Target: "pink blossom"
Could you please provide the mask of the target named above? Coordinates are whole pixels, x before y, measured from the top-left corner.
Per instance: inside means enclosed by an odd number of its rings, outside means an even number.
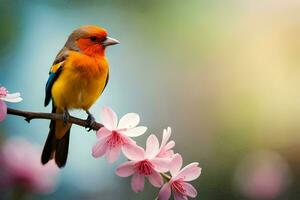
[[[252,152],[244,157],[238,165],[234,178],[234,181],[236,188],[242,195],[249,199],[278,199],[287,189],[290,185],[291,179],[290,168],[287,161],[279,154],[277,152],[268,150],[257,150],[259,151]]]
[[[58,173],[58,169],[53,161],[50,162],[45,166],[41,164],[40,160],[41,148],[37,146],[33,145],[29,143],[23,139],[19,139],[15,138],[7,141],[5,143],[2,147],[0,156],[1,164],[1,183],[5,186],[12,186],[19,187],[30,192],[42,193],[46,193],[51,192],[54,188],[56,182],[56,178]]]
[[[0,121],[2,121],[6,118],[7,112],[7,107],[4,101],[15,103],[22,101],[22,98],[20,97],[20,93],[15,93],[9,94],[6,88],[4,87],[0,87]]]
[[[0,87],[0,98],[5,97],[8,93],[7,89],[4,87]]]
[[[136,137],[141,135],[146,132],[147,128],[143,126],[137,126],[140,120],[139,115],[135,113],[129,113],[123,116],[118,123],[117,115],[112,109],[108,108],[104,108],[101,114],[103,122],[104,127],[103,127],[97,132],[98,142],[94,146],[92,150],[92,155],[97,158],[105,155],[109,162],[111,163],[117,160],[119,156],[121,151],[123,152],[129,152],[136,151],[138,148],[135,141],[129,137]]]
[[[182,164],[182,159],[181,155],[175,153],[174,157],[171,162],[170,167],[170,172],[172,176],[172,177],[169,182],[164,184],[159,193],[158,198],[160,200],[167,200],[169,199],[171,195],[171,191],[173,191],[174,199],[175,200],[187,200],[189,196],[190,197],[194,198],[198,195],[196,189],[190,184],[186,182],[192,181],[196,179],[200,176],[201,172],[201,168],[199,167],[199,163],[195,162],[188,165],[182,169],[181,170]]]
[[[126,157],[130,160],[120,165],[116,170],[116,174],[121,177],[127,177],[133,175],[131,182],[131,186],[134,192],[138,192],[143,191],[145,178],[147,178],[152,185],[156,187],[161,187],[163,184],[163,179],[160,174],[168,171],[170,166],[169,165],[170,163],[168,159],[160,158],[156,157],[159,151],[159,143],[157,139],[154,135],[150,135],[147,140],[146,151],[140,147],[134,151],[128,151],[124,152]]]
[[[0,99],[0,121],[2,121],[6,118],[7,114],[7,107],[5,103],[5,102]]]
[[[174,151],[170,149],[172,149],[175,145],[175,142],[172,140],[168,142],[169,139],[171,135],[171,128],[169,127],[166,129],[164,129],[163,134],[162,140],[159,152],[157,156],[158,157],[163,158],[167,158],[172,159],[174,155]]]

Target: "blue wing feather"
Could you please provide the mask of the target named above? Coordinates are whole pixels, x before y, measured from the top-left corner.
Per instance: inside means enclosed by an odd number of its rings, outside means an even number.
[[[58,77],[62,70],[62,66],[55,72],[50,72],[49,77],[46,84],[45,91],[45,98],[44,105],[45,107],[49,104],[52,97],[51,90],[54,83]]]

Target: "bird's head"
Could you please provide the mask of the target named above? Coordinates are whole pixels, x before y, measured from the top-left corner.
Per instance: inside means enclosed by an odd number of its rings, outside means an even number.
[[[104,55],[106,47],[112,45],[120,44],[119,43],[119,41],[115,39],[111,38],[106,35],[108,35],[106,30],[98,26],[92,25],[85,25],[73,31],[71,35],[69,37],[67,42],[65,46],[70,49],[79,51],[89,56],[99,56]]]

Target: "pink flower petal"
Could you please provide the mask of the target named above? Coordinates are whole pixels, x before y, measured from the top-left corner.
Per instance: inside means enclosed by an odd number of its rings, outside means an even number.
[[[115,162],[118,158],[120,154],[121,150],[121,146],[117,146],[113,147],[107,148],[106,153],[106,157],[109,163],[111,163]]]
[[[124,142],[125,140],[124,144],[135,145],[137,145],[135,140],[131,139],[131,138],[124,135],[123,138]]]
[[[130,160],[136,161],[141,160],[144,158],[144,153],[145,155],[144,149],[135,144],[126,144],[122,146],[122,151],[125,157],[126,157]]]
[[[0,86],[0,98],[3,97],[5,97],[8,93],[8,92],[6,88],[2,86],[1,88]]]
[[[154,166],[155,170],[161,173],[163,173],[169,171],[170,167],[170,159],[160,158],[153,158],[155,159],[151,159],[151,162]]]
[[[100,157],[104,155],[108,146],[107,147],[106,140],[107,138],[106,137],[101,139],[93,146],[92,152],[92,156],[96,158]]]
[[[109,131],[107,128],[103,127],[99,129],[96,134],[97,138],[100,138],[105,137],[113,133],[111,132],[113,131]]]
[[[3,100],[8,102],[17,103],[23,100],[20,96],[20,93],[11,93],[13,94],[8,94],[4,97],[0,98]]]
[[[196,162],[195,162],[193,163],[192,163],[188,165],[181,170],[176,177],[176,179],[183,178],[184,181],[191,181],[196,179],[200,176],[201,172],[201,168],[197,166],[200,164]]]
[[[162,144],[161,142],[161,147],[165,146],[171,135],[171,128],[169,127],[166,129],[164,129],[163,133]]]
[[[156,136],[152,134],[148,137],[146,145],[146,150],[145,157],[149,159],[154,158],[159,152],[159,142]]]
[[[180,169],[182,166],[183,160],[181,155],[179,154],[175,154],[170,164],[170,172],[173,177],[175,177],[178,173]]]
[[[139,115],[135,113],[129,113],[125,115],[120,119],[118,126],[118,129],[128,128],[132,128],[137,126],[140,120]]]
[[[186,192],[186,194],[190,197],[195,198],[197,195],[197,191],[191,184],[184,182],[183,184],[183,188]]]
[[[14,93],[7,93],[6,97],[10,98],[11,99],[17,98],[21,96],[22,95],[18,92]]]
[[[171,188],[169,184],[170,183],[165,183],[161,189],[158,196],[158,200],[169,200],[169,199],[171,195]]]
[[[172,159],[173,158],[175,154],[173,150],[168,150],[170,151],[166,151],[168,152],[166,153],[168,157]]]
[[[143,191],[144,187],[144,176],[142,175],[136,174],[132,177],[131,184],[132,190],[137,193],[138,192],[139,192]]]
[[[163,184],[163,179],[159,173],[155,171],[153,171],[153,173],[151,175],[147,176],[147,177],[149,181],[154,187],[158,187],[158,188],[162,186]]]
[[[7,107],[5,103],[5,101],[4,103],[1,99],[0,101],[0,121],[2,121],[6,118],[7,114]]]
[[[175,142],[173,140],[169,142],[164,146],[164,150],[168,150],[172,149],[175,145]]]
[[[162,158],[169,159],[171,161],[172,160],[174,155],[174,151],[172,150],[166,150],[168,151],[163,150],[161,151],[160,152],[157,156],[158,158]]]
[[[129,137],[136,137],[142,135],[147,131],[147,127],[143,126],[139,126],[139,127],[132,128],[125,131],[122,131],[120,132]]]
[[[174,200],[188,200],[187,196],[186,196],[182,194],[177,192],[173,192],[174,198]]]
[[[108,130],[112,130],[116,128],[117,126],[117,119],[118,121],[116,113],[111,109],[107,107],[105,108],[103,108],[101,115],[103,124]]]
[[[121,177],[126,177],[131,176],[134,172],[134,166],[135,162],[133,161],[128,161],[124,163],[119,166],[116,170],[116,174]]]

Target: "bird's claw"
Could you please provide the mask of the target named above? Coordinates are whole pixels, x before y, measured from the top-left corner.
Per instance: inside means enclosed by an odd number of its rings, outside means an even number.
[[[92,114],[87,111],[88,117],[87,116],[88,125],[84,128],[88,128],[87,132],[88,131],[89,132],[94,129],[92,128],[94,125],[96,121],[95,120],[95,119]]]
[[[69,114],[68,110],[64,110],[62,118],[63,118],[64,125],[68,125],[67,124],[70,118],[70,114]]]

